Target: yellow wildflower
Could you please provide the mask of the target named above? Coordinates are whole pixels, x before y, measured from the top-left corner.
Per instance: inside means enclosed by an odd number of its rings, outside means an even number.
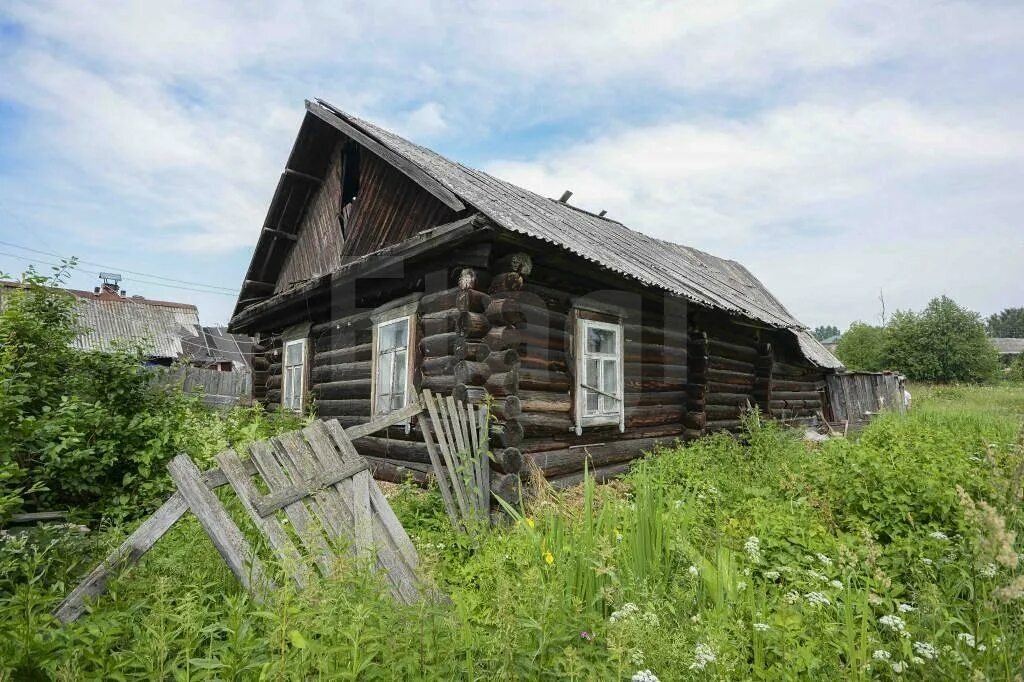
[[[549,551],[546,551],[544,555],[544,559],[547,564],[550,565],[554,563],[554,558],[553,554]]]
[[[529,517],[525,517],[525,522],[527,526],[531,529],[535,527],[535,523],[533,519]]]

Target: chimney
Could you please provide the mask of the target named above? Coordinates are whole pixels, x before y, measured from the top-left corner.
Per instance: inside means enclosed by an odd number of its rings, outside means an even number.
[[[100,289],[103,293],[119,294],[119,283],[122,279],[121,274],[115,273],[102,272],[98,274],[102,281]]]
[[[567,189],[558,200],[561,203],[567,203],[573,194],[573,192]]]

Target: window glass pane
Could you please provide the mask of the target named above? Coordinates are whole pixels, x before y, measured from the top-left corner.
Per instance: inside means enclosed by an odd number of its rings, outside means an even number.
[[[403,321],[380,325],[378,332],[379,336],[378,345],[378,351],[384,351],[406,346],[408,334],[408,320],[401,320]]]
[[[390,394],[381,394],[379,392],[376,398],[375,414],[384,414],[390,411],[389,406],[390,398]]]
[[[393,386],[392,392],[398,395],[400,399],[405,397],[407,371],[406,363],[407,351],[403,350],[395,353]]]
[[[599,406],[599,395],[597,392],[590,390],[585,390],[585,414],[594,414],[598,412]]]
[[[617,361],[613,360],[604,360],[603,365],[602,390],[607,393],[613,396],[617,395],[618,380]],[[618,412],[618,400],[612,397],[606,396],[601,396],[601,412]]]
[[[611,354],[615,352],[615,331],[588,326],[586,338],[587,339],[586,348],[586,353],[604,353]]]
[[[588,386],[599,388],[599,382],[600,378],[599,373],[600,360],[592,358],[587,358],[585,368],[584,383]]]
[[[287,345],[285,364],[288,365],[302,364],[302,355],[303,343],[291,343]]]
[[[375,387],[378,396],[388,396],[391,392],[392,377],[394,353],[384,353],[377,356],[377,374]],[[387,401],[384,404],[386,410]]]

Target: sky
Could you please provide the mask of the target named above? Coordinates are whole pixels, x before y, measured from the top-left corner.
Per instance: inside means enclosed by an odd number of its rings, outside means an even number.
[[[63,256],[81,259],[70,285],[92,289],[101,270],[120,272],[128,294],[195,303],[207,325],[227,322],[270,200],[303,116],[305,98],[320,97],[454,159],[551,197],[572,189],[574,205],[611,216],[634,229],[743,262],[804,324],[846,326],[857,319],[877,324],[881,310],[918,309],[941,293],[984,315],[1024,304],[1024,4],[1016,1],[850,1],[800,0],[590,3],[429,1],[223,2],[176,0],[148,3],[5,0],[0,6],[0,272],[15,276],[32,263],[45,272]]]

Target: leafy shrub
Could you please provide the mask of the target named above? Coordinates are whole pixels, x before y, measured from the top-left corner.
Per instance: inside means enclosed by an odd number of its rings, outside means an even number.
[[[880,371],[886,368],[886,358],[885,354],[886,334],[885,328],[872,326],[861,322],[854,322],[842,336],[836,348],[836,354],[849,369],[860,371]]]

